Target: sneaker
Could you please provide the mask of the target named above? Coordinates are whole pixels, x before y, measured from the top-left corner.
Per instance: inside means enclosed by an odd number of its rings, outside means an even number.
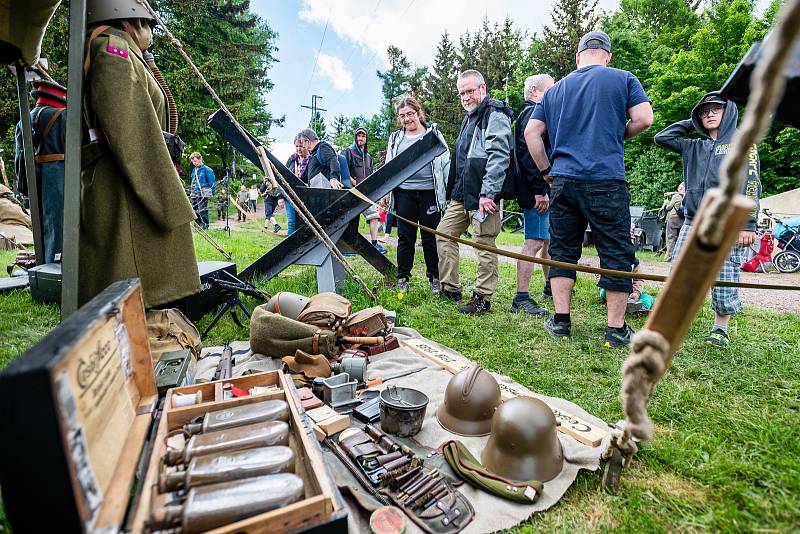
[[[409,283],[407,278],[403,277],[402,278],[398,278],[397,283],[397,288],[399,292],[403,293],[407,293],[409,290]]]
[[[644,304],[640,299],[628,298],[626,306],[626,313],[635,313],[644,311]]]
[[[607,348],[623,348],[629,346],[633,330],[625,322],[621,329],[606,327],[603,346]]]
[[[726,346],[730,341],[729,335],[723,330],[717,328],[713,328],[708,336],[705,341],[708,344],[720,347]]]
[[[552,300],[552,295],[551,286],[549,281],[547,281],[544,286],[542,294],[542,299],[545,300]]]
[[[386,254],[387,252],[387,250],[378,243],[375,243],[374,246],[378,252],[382,254]]]
[[[524,300],[519,301],[515,299],[513,300],[509,311],[512,313],[525,313],[531,315],[546,315],[549,313],[547,309],[539,305],[532,299],[529,298]]]
[[[274,233],[279,233],[282,228],[279,224],[276,223],[274,227]]]
[[[545,330],[552,336],[558,339],[565,340],[569,340],[571,333],[571,323],[555,322],[554,317],[551,315],[544,323]]]
[[[434,295],[438,295],[442,292],[442,288],[441,283],[438,278],[435,278],[435,277],[430,279],[430,286],[431,290]]]
[[[466,305],[459,307],[459,312],[471,315],[475,315],[488,312],[490,311],[491,303],[480,295],[474,292],[472,297]]]
[[[464,299],[460,291],[449,291],[445,289],[442,289],[439,295],[455,302],[460,302]]]

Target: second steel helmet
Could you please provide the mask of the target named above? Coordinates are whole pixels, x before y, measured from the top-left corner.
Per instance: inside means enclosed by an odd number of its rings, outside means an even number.
[[[481,462],[486,469],[500,476],[514,480],[536,480],[544,482],[552,479],[560,473],[563,465],[563,451],[557,435],[557,424],[552,410],[541,400],[531,397],[518,397],[505,401],[496,411],[492,421],[491,436],[482,453]]]
[[[437,418],[440,424],[448,431],[465,436],[480,436],[490,434],[493,413],[501,400],[501,393],[498,383],[492,375],[478,366],[473,366],[458,373],[451,378],[446,388],[444,401],[437,410]]]
[[[87,25],[114,20],[140,18],[150,20],[154,20],[154,18],[145,7],[136,0],[87,0],[86,12]]]
[[[308,304],[310,298],[295,293],[282,291],[274,295],[268,302],[266,306],[268,311],[296,320],[300,314]]]

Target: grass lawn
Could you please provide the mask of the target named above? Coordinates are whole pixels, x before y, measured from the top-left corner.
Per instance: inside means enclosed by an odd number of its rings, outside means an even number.
[[[632,466],[624,472],[621,489],[614,495],[599,491],[600,473],[582,473],[559,504],[512,532],[593,531],[654,532],[678,531],[783,532],[800,530],[800,316],[749,309],[731,321],[732,344],[725,350],[716,350],[702,343],[713,318],[706,304],[667,376],[656,388],[649,408],[658,430],[655,440],[642,446]],[[397,311],[399,325],[417,328],[422,334],[454,348],[489,369],[508,375],[535,391],[572,400],[610,423],[622,418],[619,396],[620,366],[627,352],[600,348],[605,320],[605,307],[598,302],[593,276],[580,276],[576,285],[572,342],[555,341],[544,332],[540,319],[512,315],[506,311],[515,290],[515,268],[501,262],[499,285],[491,313],[478,317],[462,317],[451,303],[431,297],[425,278],[420,252],[410,293],[399,301],[394,290],[384,287],[380,276],[358,257],[351,262],[370,287],[378,287],[379,304]],[[57,308],[33,304],[27,291],[0,297],[0,368],[58,324]],[[243,268],[277,242],[277,238],[259,232],[254,222],[236,229],[231,237],[220,231],[211,231]],[[272,280],[257,282],[270,293],[287,290],[310,294],[315,291],[314,269],[294,266]],[[249,338],[247,328],[239,329],[227,316],[204,343],[215,346],[226,340]],[[357,310],[371,304],[351,280],[345,291]],[[195,236],[198,259],[222,259],[212,247]],[[467,289],[474,279],[475,262],[464,260],[460,269]],[[534,297],[542,286],[542,271],[536,270],[532,287]],[[636,330],[644,324],[643,316],[629,319]],[[504,236],[500,243],[513,244],[519,234]],[[0,262],[7,264],[14,254],[0,252]],[[197,325],[202,330],[210,320],[208,316]],[[0,532],[10,530],[0,517]]]

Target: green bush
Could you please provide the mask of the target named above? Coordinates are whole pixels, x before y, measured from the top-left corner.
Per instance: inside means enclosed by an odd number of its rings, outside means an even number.
[[[652,146],[645,149],[642,153],[634,162],[627,174],[631,196],[631,204],[644,206],[649,209],[656,209],[661,206],[663,199],[663,193],[667,191],[675,191],[682,179],[682,171],[668,156],[665,150]]]

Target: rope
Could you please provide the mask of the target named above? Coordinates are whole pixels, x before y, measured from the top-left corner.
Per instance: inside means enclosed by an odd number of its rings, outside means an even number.
[[[701,243],[718,248],[723,240],[723,228],[733,209],[733,201],[739,191],[746,157],[751,147],[760,141],[771,121],[771,116],[785,87],[783,69],[789,55],[793,50],[793,43],[800,30],[800,0],[793,0],[782,9],[778,24],[766,44],[765,51],[752,76],[751,83],[752,89],[742,126],[734,138],[734,152],[724,159],[720,187],[722,194],[709,208],[698,223],[698,237]],[[650,440],[654,434],[654,426],[647,412],[647,406],[655,386],[669,367],[675,355],[674,349],[663,335],[653,330],[643,329],[632,338],[631,351],[622,368],[623,377],[621,395],[625,418],[624,431],[612,441],[612,446],[619,449],[623,457],[623,466],[629,463],[636,451],[633,438]],[[679,343],[680,339],[672,341]]]
[[[271,164],[264,152],[264,148],[256,146],[222,100],[184,49],[182,44],[170,31],[159,14],[155,12],[146,0],[137,0],[138,3],[144,7],[164,30],[171,43],[188,64],[214,100],[228,117],[242,136],[259,156],[264,174],[270,174],[267,167]],[[372,300],[376,300],[376,296],[372,292],[358,275],[321,226],[313,217],[285,179],[278,173],[279,180],[285,191],[290,194],[289,201],[303,221],[336,259]]]
[[[743,172],[750,148],[758,143],[763,137],[772,121],[772,113],[777,106],[785,88],[786,80],[783,71],[787,59],[793,51],[792,44],[800,31],[800,2],[794,1],[786,4],[782,10],[780,21],[765,44],[763,53],[751,76],[750,84],[752,91],[748,101],[748,107],[739,130],[732,141],[734,149],[723,161],[719,186],[723,193],[722,198],[709,206],[709,216],[699,222],[698,235],[700,242],[715,249],[721,243],[723,225],[732,209],[732,200],[740,191]]]
[[[354,187],[347,190],[363,201],[367,202],[381,211],[391,214],[397,218],[422,230],[443,238],[463,244],[479,250],[491,252],[501,256],[542,265],[580,272],[632,279],[638,279],[659,282],[669,281],[667,276],[640,272],[634,273],[630,272],[575,264],[530,256],[488,245],[482,244],[441,232],[435,229],[425,226],[401,216],[373,201]],[[722,287],[735,287],[751,289],[787,290],[800,291],[800,286],[795,286],[779,284],[761,284],[742,282],[716,281],[714,285]]]

